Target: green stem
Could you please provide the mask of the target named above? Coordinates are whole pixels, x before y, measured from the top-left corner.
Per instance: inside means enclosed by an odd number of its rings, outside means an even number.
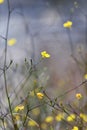
[[[5,46],[5,58],[4,56],[5,60],[4,58],[4,64],[3,73],[4,77],[5,89],[6,95],[8,102],[9,108],[11,115],[12,120],[14,128],[14,130],[17,130],[16,126],[15,128],[15,123],[13,117],[11,105],[9,96],[8,91],[7,85],[6,72],[7,69],[6,68],[7,54],[7,44],[8,34],[9,28],[10,16],[11,12],[10,14],[10,7],[9,0],[7,0],[8,11],[8,15],[7,26],[6,33]]]

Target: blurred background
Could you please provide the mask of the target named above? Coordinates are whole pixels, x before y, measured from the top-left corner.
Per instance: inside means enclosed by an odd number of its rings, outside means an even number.
[[[14,93],[14,89],[19,89],[16,91],[20,90],[20,84],[22,80],[23,82],[24,76],[27,72],[26,68],[24,65],[25,57],[29,63],[30,65],[30,59],[32,59],[34,65],[36,65],[39,61],[40,57],[40,53],[45,50],[51,55],[51,58],[39,64],[39,73],[37,73],[36,77],[31,76],[33,78],[37,80],[38,80],[40,86],[46,87],[46,89],[47,93],[51,96],[57,96],[61,94],[67,90],[78,85],[83,81],[84,81],[84,76],[87,72],[87,60],[86,58],[87,54],[86,49],[87,51],[87,10],[86,5],[87,1],[85,0],[9,0],[11,13],[9,28],[8,39],[15,38],[17,43],[13,46],[8,46],[7,51],[7,64],[9,64],[10,60],[14,60],[13,61],[11,68],[7,71],[8,81],[9,90],[10,94]],[[5,0],[5,2],[4,3],[0,5],[0,36],[1,36],[5,37],[6,33],[8,15],[8,11],[7,0]],[[5,41],[0,37],[0,67],[3,67]],[[78,91],[76,88],[71,97],[71,93],[67,94],[69,95],[63,98],[68,102],[67,98],[69,101],[74,97],[76,92],[80,92],[81,91],[82,93],[87,92],[80,88]],[[73,24],[72,28],[68,29],[64,28],[62,24],[69,20],[73,22]],[[1,79],[0,89],[3,90],[3,91],[0,92],[2,98],[3,92],[4,92],[3,83],[3,77],[1,74],[0,81]],[[21,97],[23,93],[27,90],[25,86],[23,92],[20,96]],[[34,80],[29,80],[30,86],[32,86],[32,81]],[[6,99],[1,99],[1,103],[2,101]],[[28,82],[26,86],[28,87]]]
[[[11,103],[12,111],[14,114],[14,107],[21,103],[24,103],[21,105],[25,105],[25,110],[18,113],[22,114],[26,114],[28,104],[31,110],[28,116],[32,118],[38,123],[42,130],[52,129],[56,130],[60,129],[61,130],[65,129],[66,123],[62,121],[62,128],[60,122],[56,122],[55,118],[57,114],[61,115],[60,111],[56,110],[49,106],[45,105],[44,100],[49,101],[47,99],[40,101],[37,98],[35,94],[40,91],[41,92],[45,91],[49,98],[56,99],[58,96],[57,100],[60,106],[63,102],[65,108],[68,110],[70,104],[73,109],[69,109],[73,111],[69,111],[68,115],[66,112],[64,118],[66,122],[67,116],[72,112],[77,112],[79,115],[79,111],[87,113],[87,84],[82,84],[79,88],[78,86],[85,80],[87,80],[87,5],[87,0],[9,0],[9,10],[8,7],[8,0],[5,0],[3,4],[0,4],[0,117],[6,116],[5,120],[7,124],[7,129],[12,129],[12,125],[10,119],[8,124],[8,121],[7,115],[9,114],[9,108],[6,94],[2,69],[4,64],[5,48],[5,40],[7,28],[8,12],[10,11],[9,27],[7,39],[16,39],[16,43],[12,46],[7,45],[7,67],[12,60],[12,64],[6,72],[7,80],[7,85],[9,96]],[[44,59],[41,63],[41,51],[46,51],[52,56],[48,59]],[[72,21],[72,28],[64,28],[63,24],[68,21]],[[76,100],[76,93],[81,93],[83,98],[79,101]],[[23,121],[18,122],[20,129],[22,129]],[[49,118],[51,122],[46,122],[46,118],[50,116],[53,116]],[[2,130],[3,126],[0,121],[0,130]],[[37,109],[31,109],[34,107],[38,105]],[[30,130],[35,129],[30,126],[29,128]],[[34,72],[31,73],[33,67]],[[69,130],[72,127],[67,127]],[[59,118],[56,120],[59,121]]]

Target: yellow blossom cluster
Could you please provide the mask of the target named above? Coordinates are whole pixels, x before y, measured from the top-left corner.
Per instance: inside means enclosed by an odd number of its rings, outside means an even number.
[[[67,117],[67,121],[70,122],[74,121],[76,117],[75,114],[71,114]]]
[[[45,119],[46,124],[47,123],[50,123],[54,120],[52,116],[47,116]]]
[[[42,123],[41,126],[42,129],[46,130],[47,128],[47,124],[46,123]]]
[[[4,3],[4,0],[0,0],[0,4]]]
[[[50,58],[50,54],[45,51],[42,51],[41,54],[42,58]]]
[[[58,113],[56,117],[55,118],[56,121],[62,121],[64,118],[64,113]]]
[[[68,21],[64,23],[63,26],[65,28],[71,28],[73,23],[71,22],[73,21]]]
[[[80,114],[80,118],[84,119],[82,120],[86,122],[87,122],[87,114],[81,113]]]
[[[78,130],[80,129],[76,126],[74,126],[72,130]]]
[[[9,39],[7,43],[9,46],[14,46],[12,45],[16,44],[16,39],[12,38],[13,39]]]
[[[76,97],[78,100],[82,98],[82,94],[80,93],[78,93],[77,92]]]
[[[28,126],[33,126],[31,127],[35,126],[38,126],[37,122],[33,120],[29,120],[28,122]]]
[[[84,77],[85,80],[87,80],[87,74],[85,74]]]
[[[18,105],[20,106],[16,106],[14,110],[16,112],[23,110],[24,110],[24,105]]]
[[[35,95],[37,95],[38,99],[43,99],[44,95],[43,93],[39,92]]]
[[[20,120],[20,116],[18,114],[14,114],[13,116],[15,121],[19,121]]]

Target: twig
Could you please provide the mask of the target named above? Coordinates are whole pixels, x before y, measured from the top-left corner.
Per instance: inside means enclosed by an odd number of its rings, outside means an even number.
[[[68,90],[62,94],[56,97],[59,98],[60,98],[67,94],[80,87],[84,84],[87,83],[87,80],[84,81],[80,84],[77,86],[73,87],[73,88]]]
[[[4,66],[3,71],[4,79],[5,89],[8,102],[9,108],[11,114],[12,122],[13,122],[14,130],[17,130],[15,126],[15,125],[12,112],[10,100],[8,92],[7,83],[6,71],[7,71],[6,65],[7,57],[7,45],[8,33],[9,29],[10,15],[11,15],[10,10],[10,5],[9,0],[7,0],[8,12],[7,26],[6,30],[5,43],[5,53]]]

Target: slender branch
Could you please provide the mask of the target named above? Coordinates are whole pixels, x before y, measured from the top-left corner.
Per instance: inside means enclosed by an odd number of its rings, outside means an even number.
[[[27,70],[27,73],[24,75],[23,79],[18,83],[18,85],[15,87],[16,91],[18,87],[21,86],[21,88],[17,91],[17,93],[16,93],[16,97],[18,97],[17,95],[18,95],[19,92],[21,92],[23,89],[26,83],[29,81],[29,79],[31,76],[33,72],[38,71],[36,70],[36,67],[42,61],[40,60],[40,62],[37,63],[35,66],[31,61],[31,65],[30,68]],[[11,93],[10,97],[12,97],[14,92]],[[15,100],[15,98],[13,100],[12,103]],[[32,61],[32,60],[31,60]],[[15,91],[15,90],[14,91]]]
[[[85,27],[86,25],[85,30],[85,31],[86,43],[86,48],[87,46],[87,15],[85,15],[86,23]]]
[[[7,39],[3,36],[1,35],[0,35],[1,38],[5,40]]]
[[[67,94],[80,87],[84,84],[87,83],[87,80],[84,81],[80,84],[77,86],[73,87],[73,88],[68,90],[62,94],[57,97],[58,98],[60,98]]]
[[[58,103],[55,102],[55,99],[52,99],[46,93],[45,91],[42,92],[44,93],[45,96],[49,99],[50,102],[51,102],[52,104],[49,104],[47,103],[47,105],[51,106],[52,107],[55,108],[55,104],[58,108],[63,110],[62,107]],[[56,97],[56,99],[63,97],[64,96],[67,94],[80,87],[84,84],[87,83],[87,80],[84,81],[81,83],[78,86],[74,87],[72,89],[67,90],[66,92],[63,93],[64,93]],[[53,105],[52,105],[53,104]]]
[[[72,38],[71,35],[71,30],[69,29],[67,29],[67,33],[69,38],[70,47],[71,51],[71,55],[75,54],[74,53],[73,51],[74,51]]]
[[[10,15],[11,15],[10,10],[10,5],[9,0],[7,0],[8,12],[7,26],[6,30],[5,43],[5,55],[4,59],[5,57],[4,62],[4,66],[3,71],[4,79],[5,89],[8,102],[9,108],[11,115],[12,120],[14,128],[14,130],[17,130],[15,126],[15,125],[12,112],[10,100],[8,92],[7,83],[6,73],[7,69],[6,65],[7,57],[7,45],[8,33],[9,29]]]

